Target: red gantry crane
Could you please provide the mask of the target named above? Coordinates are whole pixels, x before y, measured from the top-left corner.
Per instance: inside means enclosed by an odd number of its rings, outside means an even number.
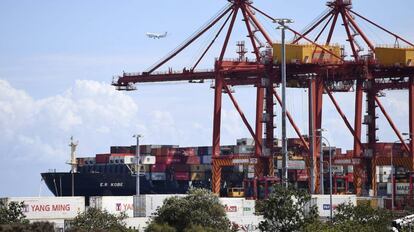
[[[220,193],[221,166],[244,164],[255,164],[255,174],[257,178],[274,175],[275,136],[274,107],[276,101],[281,105],[281,100],[275,89],[280,83],[280,44],[275,44],[255,15],[259,14],[274,22],[273,17],[253,5],[252,1],[244,0],[230,0],[228,5],[214,18],[184,43],[143,73],[124,73],[115,79],[113,84],[119,90],[134,90],[135,83],[182,81],[195,82],[205,80],[214,80],[214,90],[213,135],[212,144],[213,150],[212,173],[212,192]],[[375,165],[382,164],[376,157],[376,106],[379,107],[401,141],[410,158],[399,162],[406,163],[409,170],[413,170],[414,146],[412,139],[408,146],[379,100],[379,93],[386,89],[409,89],[409,109],[410,137],[414,136],[414,64],[407,61],[397,65],[389,60],[389,53],[406,53],[409,49],[398,48],[400,42],[414,47],[410,42],[380,26],[354,11],[350,0],[334,0],[327,3],[328,11],[305,31],[301,33],[289,27],[287,29],[295,34],[295,39],[287,47],[288,58],[287,73],[288,87],[309,89],[309,139],[304,137],[288,112],[287,116],[302,143],[309,169],[309,174],[314,182],[312,192],[317,192],[319,188],[318,167],[317,162],[321,140],[318,134],[322,125],[322,97],[324,93],[328,95],[352,135],[354,146],[353,160],[357,192],[360,196],[365,173],[364,166],[372,166],[372,172],[375,172]],[[235,154],[231,156],[220,156],[220,136],[222,97],[223,93],[228,95],[255,142],[255,151],[253,155],[243,156]],[[192,67],[178,72],[173,71],[163,72],[156,71],[217,24],[219,27],[218,31]],[[239,59],[228,60],[224,58],[238,15],[242,18],[255,58],[251,60],[244,57],[243,44],[239,44]],[[230,86],[250,85],[256,87],[256,116],[254,128],[248,122],[232,92]],[[376,48],[355,22],[357,17],[394,36],[396,48]],[[351,92],[353,89],[356,93],[355,104],[355,118],[353,127],[334,98],[333,92]],[[224,30],[225,36],[221,51],[211,71],[198,71],[197,66]],[[342,20],[352,52],[352,60],[346,60],[340,47],[330,44],[339,18]],[[356,40],[360,36],[370,49],[369,57],[360,55],[362,48]],[[362,98],[364,91],[367,96],[368,107],[367,114],[362,121]],[[363,122],[368,126],[368,141],[365,145],[361,140],[361,130]],[[323,26],[314,39],[309,38],[312,32],[316,30]],[[327,40],[320,44],[323,33],[328,29]],[[375,185],[375,173],[368,176]],[[289,57],[289,52],[296,49],[300,52],[293,52],[295,57]],[[267,47],[260,42],[261,38],[266,41]],[[299,53],[309,55],[297,57]],[[306,45],[298,43],[306,40]]]

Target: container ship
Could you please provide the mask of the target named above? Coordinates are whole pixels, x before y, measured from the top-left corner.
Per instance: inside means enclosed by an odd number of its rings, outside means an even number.
[[[136,177],[139,172],[141,194],[185,194],[190,187],[206,188],[211,189],[212,148],[207,146],[199,147],[181,147],[174,145],[140,145],[141,166],[137,173],[135,162],[136,146],[112,146],[108,154],[97,154],[93,157],[74,158],[74,150],[76,146],[72,143],[72,158],[70,164],[73,168],[68,172],[58,172],[51,170],[41,174],[49,190],[56,196],[128,196],[136,194]],[[241,187],[244,178],[253,175],[253,167],[234,166],[236,167],[224,167],[222,172],[223,186],[223,195],[226,195],[227,189],[232,186]],[[237,145],[221,146],[221,155],[242,154],[251,154],[254,150],[254,142],[250,139],[238,139]]]
[[[71,161],[67,163],[72,166],[71,171],[61,172],[52,171],[41,173],[42,177],[50,191],[56,196],[130,196],[136,194],[137,172],[140,179],[140,194],[184,194],[192,187],[211,189],[212,173],[212,146],[190,147],[180,147],[176,145],[140,145],[141,165],[136,166],[136,145],[128,146],[112,146],[109,153],[103,154],[97,154],[93,157],[75,158],[76,145],[72,142],[72,150]],[[254,164],[242,163],[227,167],[222,166],[220,195],[224,197],[234,194],[234,189],[245,194],[251,191],[243,187],[250,186],[248,182],[254,179]],[[288,138],[288,150],[289,156],[288,169],[289,182],[293,184],[298,188],[308,189],[309,175],[305,160],[306,152],[299,138]],[[344,155],[339,148],[332,147],[333,153],[333,169],[334,193],[353,192],[353,169],[352,164],[348,162],[353,152],[348,150]],[[236,145],[220,146],[221,156],[244,156],[254,154],[255,148],[253,139],[247,138],[237,139]],[[281,156],[275,156],[276,166],[275,173],[277,177],[281,175]],[[328,159],[330,147],[323,147],[324,159]],[[275,142],[275,154],[281,154],[280,143]],[[328,188],[328,176],[326,176],[324,183],[325,188]]]

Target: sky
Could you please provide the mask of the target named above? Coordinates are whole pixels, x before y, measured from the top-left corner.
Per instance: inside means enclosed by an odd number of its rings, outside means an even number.
[[[67,172],[70,152],[69,141],[70,135],[79,141],[78,156],[92,156],[97,153],[107,153],[111,145],[134,145],[133,134],[139,133],[143,135],[141,142],[145,144],[175,144],[183,146],[211,145],[212,132],[213,90],[210,83],[200,84],[179,83],[138,85],[135,92],[118,92],[110,85],[113,77],[124,72],[137,72],[144,71],[188,38],[227,4],[224,0],[195,1],[189,0],[164,1],[112,0],[66,1],[60,0],[1,0],[0,8],[0,196],[26,196],[51,195],[42,181],[39,173],[54,169]],[[369,0],[353,1],[356,11],[413,42],[414,38],[412,11],[414,2],[406,0],[383,1]],[[300,31],[322,13],[326,8],[324,0],[300,1],[275,1],[255,0],[255,6],[278,18],[292,18],[295,22],[290,26]],[[329,100],[324,96],[325,103],[323,128],[327,129],[326,136],[333,146],[341,147],[345,150],[352,148],[352,137]],[[222,144],[235,144],[236,139],[250,136],[228,98],[224,95],[222,117]],[[404,91],[386,92],[387,96],[382,101],[401,131],[408,131],[408,94]],[[288,89],[287,106],[304,134],[307,130],[307,94],[306,90]],[[159,70],[165,70],[169,67],[180,70],[191,65],[213,34],[209,33]],[[250,122],[254,122],[255,89],[247,87],[237,87],[235,96]],[[225,58],[235,58],[236,41],[247,40],[243,22],[238,18]],[[394,39],[357,19],[366,33],[377,44],[392,44]],[[353,94],[338,94],[336,98],[349,119],[353,121]],[[397,139],[379,111],[379,141],[393,141]],[[202,62],[199,68],[212,69],[220,47],[218,43]],[[265,21],[263,25],[275,41],[280,40],[280,33],[271,22]],[[146,32],[162,33],[167,31],[169,35],[164,39],[156,40],[145,37]],[[345,45],[343,30],[339,26],[333,41]],[[279,128],[281,112],[278,108],[276,120]],[[293,131],[289,125],[288,136],[295,137]]]

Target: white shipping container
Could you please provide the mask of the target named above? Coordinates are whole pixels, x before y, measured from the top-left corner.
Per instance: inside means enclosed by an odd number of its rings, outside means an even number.
[[[319,216],[325,218],[330,216],[330,196],[328,195],[312,195],[311,205],[316,205],[319,213]],[[332,204],[333,214],[334,214],[336,207],[341,204],[346,203],[351,203],[352,205],[356,205],[356,195],[332,195]]]
[[[0,201],[7,204],[11,202],[24,202],[24,207],[23,212],[26,217],[26,219],[30,220],[67,219],[72,219],[76,217],[79,213],[83,213],[85,210],[85,201],[84,197],[10,197],[8,198],[1,198]]]
[[[410,190],[410,184],[408,183],[395,183],[395,194],[398,195],[408,195]],[[391,195],[392,193],[392,183],[387,183],[387,194]]]
[[[225,209],[227,216],[239,217],[242,216],[249,216],[254,215],[255,211],[255,201],[253,200],[247,200],[243,198],[220,198],[220,201],[223,205]]]
[[[254,146],[250,146],[246,145],[247,146],[236,146],[235,149],[235,153],[238,154],[248,154],[253,153],[255,152],[255,148]]]
[[[93,196],[95,197],[90,197],[90,207],[96,208],[101,210],[105,210],[112,214],[116,215],[120,215],[122,211],[123,212],[129,217],[133,217],[133,197],[131,196]]]
[[[162,206],[165,199],[176,196],[179,197],[183,197],[187,195],[183,194],[156,194],[152,195],[147,195],[133,196],[134,201],[136,201],[138,205],[138,207],[133,209],[135,209],[135,210],[133,215],[139,217],[147,217],[152,216],[152,214],[156,212],[157,208]]]
[[[291,170],[301,170],[306,169],[305,162],[304,160],[288,160],[288,169]],[[277,163],[277,168],[280,169],[282,168],[282,160],[278,160]]]
[[[149,222],[151,218],[149,217],[136,217],[134,218],[128,218],[124,219],[125,224],[126,222],[126,227],[130,229],[133,229],[139,231],[144,231],[147,226],[147,222]]]
[[[254,216],[250,216],[234,217],[230,216],[228,217],[231,222],[236,224],[239,226],[239,230],[237,231],[244,232],[259,232],[259,223],[264,220],[263,217],[264,216],[260,216],[252,215]]]

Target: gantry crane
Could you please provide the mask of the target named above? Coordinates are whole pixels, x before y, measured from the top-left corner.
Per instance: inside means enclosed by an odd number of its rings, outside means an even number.
[[[255,173],[256,177],[272,176],[274,168],[273,164],[275,152],[274,141],[274,107],[276,100],[281,106],[281,100],[275,88],[280,82],[280,64],[277,54],[271,54],[259,40],[264,39],[269,47],[278,47],[255,16],[259,14],[272,21],[276,19],[253,5],[252,1],[244,0],[230,0],[228,5],[214,18],[184,43],[143,73],[124,73],[116,78],[112,84],[119,90],[133,90],[136,83],[182,81],[194,82],[214,79],[214,90],[213,134],[212,145],[213,149],[212,190],[216,193],[220,192],[221,167],[228,165],[234,160],[248,160],[247,162],[255,165]],[[358,26],[354,17],[359,17],[395,37],[397,42],[403,42],[410,46],[414,44],[380,26],[352,10],[352,2],[348,0],[335,0],[327,2],[328,12],[302,33],[288,27],[295,37],[291,44],[293,46],[303,40],[312,46],[313,51],[312,60],[295,62],[287,64],[287,73],[288,87],[309,89],[309,139],[305,138],[288,112],[288,118],[300,140],[307,155],[308,170],[313,179],[315,188],[310,192],[317,192],[320,183],[316,173],[318,168],[317,162],[321,140],[317,133],[322,127],[322,96],[326,92],[352,135],[354,142],[354,150],[353,157],[363,158],[375,153],[375,105],[378,105],[404,146],[410,156],[409,163],[412,171],[414,146],[412,139],[409,145],[405,144],[400,133],[379,100],[378,93],[385,89],[409,89],[410,125],[411,139],[414,134],[414,67],[407,65],[398,66],[392,65],[381,65],[375,62],[376,49],[372,43]],[[248,156],[220,156],[220,134],[222,98],[223,93],[227,94],[240,115],[249,132],[255,141],[255,153]],[[172,59],[216,25],[220,27],[215,36],[191,68],[185,68],[181,71],[156,72],[159,68]],[[245,26],[255,58],[254,60],[243,58],[229,60],[224,58],[238,15],[240,15]],[[249,85],[256,88],[256,117],[254,130],[247,120],[230,89],[230,86]],[[329,48],[339,16],[341,17],[347,34],[353,58],[345,61],[345,57]],[[354,128],[349,121],[334,98],[333,92],[348,92],[354,88],[356,95]],[[224,30],[228,26],[220,54],[214,64],[214,69],[207,71],[198,71],[197,66]],[[361,140],[362,114],[362,97],[364,90],[367,94],[368,102],[367,120],[363,122],[368,124],[368,143],[364,144]],[[356,165],[355,172],[357,194],[361,194],[363,175],[362,165],[368,165],[372,162],[360,162]],[[371,50],[372,57],[362,59],[360,53],[362,48],[356,39],[357,35],[361,37]],[[328,26],[329,31],[326,41],[322,44],[318,43]],[[314,39],[310,39],[309,35],[321,25],[322,29]],[[374,157],[371,165],[376,165]],[[332,59],[325,59],[327,54]]]

